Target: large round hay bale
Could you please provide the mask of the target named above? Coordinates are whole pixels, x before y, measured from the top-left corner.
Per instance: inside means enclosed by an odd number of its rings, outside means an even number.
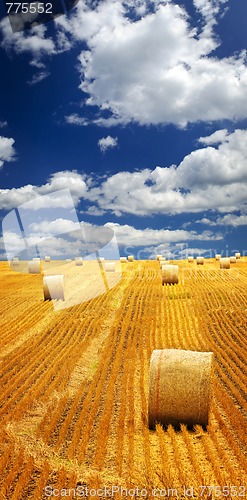
[[[188,256],[188,259],[187,259],[189,263],[195,262],[194,261],[194,257],[192,256]]]
[[[230,263],[236,263],[236,256],[230,256]]]
[[[53,275],[49,276],[44,276],[43,280],[43,284],[44,300],[64,300],[64,276],[62,275]]]
[[[50,262],[51,260],[50,256],[45,256],[45,260],[44,258],[45,262]]]
[[[83,264],[83,262],[82,257],[77,257],[75,260],[76,267],[77,266],[82,266]]]
[[[158,261],[162,258],[162,254],[158,254],[157,253],[156,258]]]
[[[15,266],[19,266],[19,258],[18,257],[14,257],[12,260],[12,265]]]
[[[159,260],[160,268],[163,268],[161,267],[167,263],[166,259],[163,258]]]
[[[120,257],[120,262],[122,263],[126,263],[127,261],[127,257]]]
[[[204,257],[198,256],[196,259],[197,265],[203,265],[204,263]]]
[[[210,406],[211,384],[211,380],[213,361],[213,352],[200,352],[175,349],[165,349],[163,350],[154,350],[151,356],[149,378],[148,415],[149,427],[154,429],[156,422],[165,425],[171,424],[177,427],[182,423],[192,426],[196,424],[203,425],[207,425]]]
[[[179,272],[178,265],[168,264],[164,264],[161,269],[162,275],[162,285],[167,284],[177,284],[179,280]]]
[[[216,254],[215,257],[216,261],[219,261],[221,258],[221,254]]]
[[[28,273],[33,274],[40,274],[41,271],[40,260],[33,260],[28,262]]]
[[[99,257],[98,260],[99,263],[103,263],[105,260],[105,258],[103,257]]]
[[[133,255],[129,255],[128,257],[128,261],[131,262],[135,261],[134,260],[134,256]]]
[[[240,259],[241,258],[241,254],[238,252],[236,252],[235,255],[236,259]]]
[[[115,272],[115,262],[113,261],[111,262],[107,262],[105,263],[105,267],[104,267],[106,272]]]
[[[221,258],[219,262],[220,262],[220,269],[230,269],[230,258]]]

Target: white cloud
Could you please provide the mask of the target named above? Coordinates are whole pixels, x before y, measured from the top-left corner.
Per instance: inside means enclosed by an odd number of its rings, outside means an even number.
[[[194,240],[203,241],[219,240],[223,238],[221,234],[215,234],[209,231],[204,231],[201,233],[197,233],[194,231],[188,231],[181,229],[174,230],[164,229],[155,229],[147,228],[142,230],[126,224],[124,225],[109,222],[104,225],[114,230],[119,246],[127,245],[135,247],[146,245],[159,245],[180,243]]]
[[[187,155],[178,166],[162,167],[157,167],[153,170],[147,169],[135,172],[120,172],[111,176],[96,187],[92,187],[87,194],[87,198],[95,202],[100,209],[107,211],[111,211],[117,215],[128,213],[138,215],[150,215],[159,213],[174,214],[186,212],[194,213],[207,210],[213,210],[223,212],[230,212],[246,208],[247,176],[246,164],[247,160],[247,130],[237,130],[233,133],[228,135],[227,141],[220,144],[218,148],[211,146],[196,150]]]
[[[15,142],[14,138],[9,138],[1,136],[0,137],[0,169],[1,169],[5,161],[13,161],[15,157],[15,150],[13,146]]]
[[[98,141],[98,145],[99,145],[101,151],[104,152],[108,149],[110,149],[116,147],[118,144],[118,139],[117,137],[115,138],[109,135],[107,137],[103,137]]]
[[[154,170],[146,169],[132,172],[122,171],[104,178],[99,178],[95,175],[93,179],[87,175],[72,171],[57,172],[51,176],[47,183],[41,186],[28,185],[18,188],[0,190],[0,208],[7,210],[20,205],[43,194],[48,194],[66,188],[70,189],[75,204],[78,205],[81,200],[87,205],[84,210],[91,215],[98,215],[111,212],[118,216],[126,213],[143,216],[158,214],[171,214],[204,212],[208,210],[224,213],[234,212],[238,210],[246,211],[247,173],[246,167],[247,161],[247,130],[236,130],[228,135],[227,140],[216,147],[209,146],[193,151],[185,157],[178,166],[163,167],[157,166]],[[37,197],[37,209],[40,202]]]
[[[8,125],[7,121],[3,120],[4,121],[0,121],[0,128],[4,128],[5,127]]]
[[[50,179],[46,184],[39,186],[27,185],[19,188],[5,189],[0,189],[0,209],[9,210],[19,206],[33,199],[32,205],[32,209],[39,209],[42,199],[40,195],[47,195],[51,194],[50,204],[49,206],[54,207],[54,200],[52,196],[52,193],[56,191],[69,188],[75,205],[77,205],[80,199],[84,197],[91,181],[86,175],[81,175],[74,171],[62,171],[51,175]],[[63,200],[59,199],[56,203],[60,206],[67,206],[66,204],[68,200],[65,197],[63,205]],[[37,198],[37,207],[34,202]],[[48,204],[47,197],[45,203]]]
[[[34,85],[38,83],[48,77],[51,74],[47,71],[41,71],[38,73],[33,75],[31,79],[26,82],[30,85]]]
[[[196,223],[205,224],[205,225],[214,226],[228,226],[237,227],[247,225],[247,215],[243,214],[244,215],[228,214],[227,214],[222,217],[217,217],[216,220],[211,220],[207,218],[203,218],[199,220],[196,221]]]
[[[205,145],[210,145],[225,142],[228,140],[228,130],[226,129],[216,130],[213,134],[209,135],[211,136],[201,137],[197,141]]]
[[[86,118],[82,117],[81,117],[77,114],[70,114],[72,115],[65,116],[65,121],[70,124],[74,125],[85,126],[89,124],[88,120]]]
[[[124,124],[134,121],[142,125],[146,124],[171,123],[184,126],[189,122],[244,118],[247,114],[246,92],[247,88],[246,52],[221,59],[210,55],[220,42],[212,31],[215,18],[224,2],[200,1],[196,2],[197,8],[205,18],[205,24],[201,32],[191,28],[185,9],[174,4],[157,2],[156,9],[152,14],[149,10],[142,18],[135,21],[126,15],[123,3],[119,0],[101,2],[94,11],[86,7],[84,2],[79,3],[74,15],[68,20],[61,19],[57,22],[77,40],[86,40],[88,47],[80,56],[82,76],[81,89],[88,94],[87,105],[97,105],[102,111],[108,110],[111,114],[110,118],[98,117],[92,122],[102,125]]]

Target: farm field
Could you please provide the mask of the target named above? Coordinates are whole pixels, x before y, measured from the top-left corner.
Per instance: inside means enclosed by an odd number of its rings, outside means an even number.
[[[43,300],[42,276],[23,274],[10,270],[8,263],[0,262],[0,318],[1,342],[0,361],[1,381],[0,404],[1,438],[0,475],[0,499],[15,500],[58,498],[126,498],[126,496],[138,498],[247,498],[247,335],[247,258],[242,258],[228,270],[219,270],[219,263],[209,259],[201,266],[183,261],[174,261],[179,267],[179,284],[172,286],[162,286],[158,261],[138,261],[122,264],[122,279],[111,277],[117,284],[106,293],[68,308],[55,311],[52,302]],[[157,425],[155,430],[148,429],[148,381],[150,357],[153,350],[167,348],[214,352],[215,357],[210,418],[206,429],[198,425],[191,431],[184,425],[178,430]],[[80,268],[79,272],[82,281],[84,269]],[[104,487],[114,489],[103,492]],[[77,487],[78,497],[73,495]],[[51,496],[52,487],[56,495]]]

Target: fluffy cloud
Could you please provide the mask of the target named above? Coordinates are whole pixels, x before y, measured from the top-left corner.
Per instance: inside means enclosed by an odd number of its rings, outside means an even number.
[[[51,195],[50,206],[54,207],[54,201],[52,197],[52,193],[56,191],[69,188],[75,205],[79,204],[79,200],[85,196],[87,190],[91,183],[90,177],[82,175],[74,171],[61,171],[52,175],[47,183],[41,186],[26,185],[20,188],[4,189],[0,189],[0,209],[9,210],[19,206],[33,199],[32,205],[32,209],[39,209],[41,200],[39,195]],[[62,198],[59,201],[59,206],[65,206],[66,208],[67,199],[64,199],[64,205]],[[37,202],[37,207],[35,204],[35,199]]]
[[[75,205],[84,199],[84,204],[89,206],[83,209],[89,214],[99,215],[103,213],[111,212],[118,216],[126,213],[143,216],[158,214],[165,214],[194,213],[210,210],[228,213],[238,210],[246,211],[247,173],[246,167],[247,159],[247,130],[237,130],[223,137],[223,142],[214,147],[209,146],[193,151],[185,157],[178,166],[163,167],[157,166],[154,170],[146,169],[132,172],[122,171],[105,178],[93,179],[85,174],[81,174],[75,171],[64,171],[53,174],[47,183],[41,186],[35,186],[29,185],[18,188],[0,190],[0,208],[8,210],[37,197],[37,209],[40,202],[37,196],[66,188],[70,189]]]
[[[0,170],[4,163],[4,161],[10,161],[14,160],[15,156],[15,150],[13,147],[14,142],[15,142],[13,138],[8,138],[0,136]]]
[[[213,219],[213,221],[207,218],[203,218],[199,220],[196,221],[196,223],[212,226],[228,226],[237,227],[247,225],[247,215],[226,214],[222,217],[217,217],[215,221]]]
[[[104,152],[108,149],[110,149],[116,147],[118,143],[118,141],[117,137],[115,138],[109,135],[106,137],[104,137],[99,140],[98,143],[99,146],[101,151]]]
[[[147,9],[147,2],[140,2],[139,7],[143,12],[143,16],[134,20],[127,13],[133,2],[110,1],[106,0],[92,10],[83,2],[79,2],[75,14],[68,19],[59,18],[57,22],[65,31],[70,33],[76,40],[86,41],[88,48],[81,53],[80,58],[82,78],[80,89],[88,94],[87,104],[96,106],[102,110],[102,116],[93,120],[96,124],[109,126],[119,123],[124,124],[134,121],[142,125],[146,124],[173,123],[183,127],[189,122],[244,118],[247,114],[246,92],[247,88],[246,52],[221,59],[210,55],[219,43],[212,29],[221,8],[227,0],[215,1],[195,0],[194,4],[204,21],[201,31],[191,27],[185,9],[170,2],[153,2],[153,10]],[[112,115],[107,118],[103,117],[106,109]]]

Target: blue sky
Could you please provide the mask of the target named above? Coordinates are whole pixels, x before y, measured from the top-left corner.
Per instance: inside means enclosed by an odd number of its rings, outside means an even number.
[[[8,212],[29,201],[41,195],[48,195],[59,189],[69,188],[80,220],[89,227],[106,225],[114,230],[122,256],[131,253],[137,258],[148,258],[158,253],[177,258],[190,254],[232,253],[246,250],[247,203],[247,82],[246,31],[247,5],[245,0],[186,0],[177,2],[156,0],[103,0],[99,2],[80,0],[70,13],[44,25],[23,32],[13,33],[2,2],[0,8],[0,64],[1,68],[0,143],[0,218],[4,218]],[[0,239],[0,258],[5,258],[4,241]],[[67,222],[66,218],[58,222],[61,233]],[[59,257],[57,248],[50,254]],[[16,254],[15,237],[12,233]]]

